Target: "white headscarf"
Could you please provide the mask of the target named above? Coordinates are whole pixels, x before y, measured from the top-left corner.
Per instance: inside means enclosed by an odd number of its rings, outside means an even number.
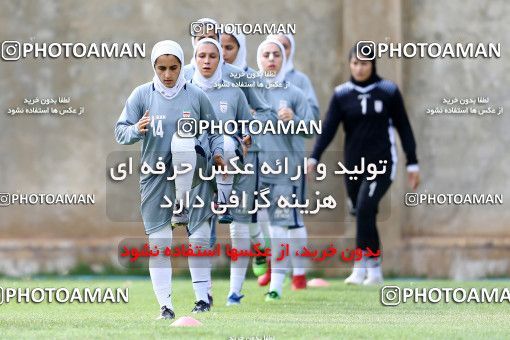
[[[154,46],[151,53],[151,62],[154,73],[153,81],[155,89],[165,97],[165,98],[170,99],[174,98],[180,91],[186,82],[182,71],[184,56],[183,51],[180,45],[174,41],[170,40],[165,40],[157,43]],[[175,85],[171,88],[166,87],[160,80],[156,72],[155,63],[158,57],[166,54],[173,55],[178,58],[181,64],[181,70]]]
[[[294,69],[294,65],[293,61],[295,53],[295,42],[294,38],[292,34],[281,34],[284,36],[289,40],[291,51],[286,63],[285,73],[287,73],[293,70]],[[271,35],[267,37],[269,38],[267,39],[278,39],[278,35]]]
[[[287,61],[286,68],[286,73],[291,71],[294,69],[294,65],[293,61],[295,53],[295,42],[294,38],[292,34],[285,34],[289,41],[290,42],[291,50],[289,57]]]
[[[196,65],[196,60],[198,48],[202,45],[207,43],[213,45],[217,48],[218,52],[219,62],[217,67],[213,75],[209,78],[205,78],[200,72],[197,65],[195,68],[192,80],[193,83],[198,86],[205,91],[213,89],[214,85],[220,81],[222,77],[222,67],[224,60],[222,54],[222,50],[220,44],[216,40],[209,38],[206,38],[199,40],[194,49],[193,58]]]
[[[269,83],[278,82],[283,82],[285,78],[286,60],[285,50],[283,46],[276,38],[269,37],[261,43],[258,48],[257,53],[257,64],[260,72],[264,73],[265,72],[262,66],[262,51],[264,46],[270,43],[276,44],[279,48],[282,56],[282,65],[275,77],[271,78],[265,78]]]
[[[202,18],[198,20],[197,19],[196,23],[211,23],[215,25],[215,26],[218,25],[217,21],[213,20],[215,19],[207,18]],[[195,60],[194,56],[193,56],[190,61],[190,64],[194,66],[192,67],[196,67]],[[194,36],[192,36],[191,39],[192,45],[195,50],[196,45]],[[220,34],[219,32],[217,33],[218,37],[218,41],[222,41],[220,39]]]
[[[232,64],[244,70],[245,69],[247,65],[247,60],[246,62],[247,57],[246,36],[242,33],[233,33],[232,36],[237,40],[239,47],[236,57],[233,63]]]

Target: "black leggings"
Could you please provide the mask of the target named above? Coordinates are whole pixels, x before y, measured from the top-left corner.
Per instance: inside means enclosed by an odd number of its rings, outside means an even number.
[[[389,174],[383,174],[370,181],[365,178],[355,180],[349,180],[346,176],[346,186],[348,195],[352,204],[351,213],[356,216],[356,246],[364,250],[368,247],[374,252],[380,249],[380,241],[376,223],[376,218],[378,211],[378,204],[392,183]]]

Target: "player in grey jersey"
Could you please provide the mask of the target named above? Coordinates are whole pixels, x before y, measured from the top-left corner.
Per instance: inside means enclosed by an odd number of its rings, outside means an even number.
[[[204,92],[192,84],[187,84],[181,71],[184,58],[182,49],[175,41],[166,40],[156,43],[151,54],[151,64],[154,74],[153,80],[136,88],[129,97],[115,127],[116,141],[121,144],[132,144],[141,140],[141,162],[155,169],[157,162],[163,162],[165,166],[164,174],[149,173],[140,175],[141,210],[145,231],[149,236],[150,247],[164,249],[172,243],[172,229],[170,222],[178,210],[185,211],[181,203],[174,207],[174,211],[162,207],[165,195],[173,202],[185,199],[186,195],[191,193],[189,202],[193,202],[197,194],[206,197],[212,196],[212,190],[206,185],[195,191],[191,191],[192,186],[199,183],[197,174],[200,167],[207,173],[212,163],[223,167],[223,140],[220,135],[204,134],[194,138],[178,132],[178,121],[183,118],[200,120],[217,121],[213,108]],[[170,319],[175,318],[171,297],[171,277],[172,273],[170,257],[161,255],[149,259],[150,274],[156,296],[161,308],[161,318]],[[191,212],[189,223],[185,223],[192,246],[201,245],[205,240],[209,241],[211,232],[209,221],[212,214],[207,208]],[[208,281],[196,279],[198,275],[191,268],[207,267],[206,258],[194,257],[189,259],[194,290],[199,298],[194,310],[203,311],[208,309],[207,289],[209,282],[195,284],[195,281]],[[192,171],[179,175],[173,180],[167,180],[173,174],[173,166],[182,171],[184,163],[190,164]]]

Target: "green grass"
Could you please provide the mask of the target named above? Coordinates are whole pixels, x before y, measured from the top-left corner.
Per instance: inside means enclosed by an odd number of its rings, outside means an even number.
[[[173,328],[166,320],[154,320],[159,311],[149,278],[140,280],[93,278],[89,280],[70,279],[2,280],[0,287],[66,287],[70,288],[129,287],[129,303],[125,304],[45,304],[23,304],[12,303],[0,305],[0,338],[41,338],[64,339],[74,338],[143,339],[215,338],[226,339],[230,337],[259,338],[270,336],[276,339],[316,338],[383,338],[396,339],[427,338],[431,339],[444,338],[452,339],[469,338],[508,338],[510,334],[510,304],[440,303],[417,304],[409,303],[394,307],[381,306],[379,287],[347,287],[338,279],[331,279],[331,288],[310,288],[305,291],[293,292],[287,286],[281,301],[274,303],[264,303],[265,288],[258,287],[253,279],[245,284],[243,304],[237,307],[224,306],[229,282],[223,279],[214,280],[215,305],[211,312],[193,316],[202,322],[204,326],[193,328]],[[389,280],[385,284],[406,287],[508,287],[507,281],[478,281],[474,282]],[[176,317],[191,316],[194,298],[190,279],[175,279],[173,292]]]

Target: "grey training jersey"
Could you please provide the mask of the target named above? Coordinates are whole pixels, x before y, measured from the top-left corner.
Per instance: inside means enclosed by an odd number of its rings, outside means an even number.
[[[248,121],[253,119],[248,102],[242,91],[238,88],[233,86],[230,82],[221,79],[220,84],[226,87],[214,88],[210,90],[206,90],[205,93],[212,105],[218,120],[224,122],[228,120],[244,120]]]
[[[259,136],[259,140],[262,150],[259,154],[260,163],[267,162],[273,169],[276,168],[276,160],[280,160],[283,164],[285,156],[288,160],[288,174],[274,175],[267,175],[261,174],[262,181],[269,183],[298,185],[298,183],[292,183],[290,177],[294,176],[298,165],[303,165],[304,148],[303,137],[313,137],[309,135],[285,134],[266,134]],[[271,105],[272,111],[277,112],[283,107],[289,107],[294,113],[293,121],[296,126],[301,121],[308,126],[313,119],[313,115],[302,91],[294,85],[284,81],[285,88],[260,88],[266,101]]]
[[[297,70],[293,69],[285,75],[285,79],[296,86],[303,91],[306,97],[312,111],[315,120],[318,121],[320,118],[320,114],[319,105],[314,89],[310,80],[307,75]]]
[[[115,126],[115,134],[117,142],[121,144],[132,144],[141,140],[141,164],[145,162],[154,169],[160,157],[166,168],[166,174],[140,174],[141,211],[146,233],[149,234],[158,230],[169,223],[173,213],[173,208],[161,208],[160,205],[165,203],[164,197],[165,195],[173,201],[175,200],[175,187],[173,181],[168,181],[167,177],[173,173],[171,158],[171,143],[172,137],[177,130],[177,123],[180,118],[191,118],[199,120],[217,121],[213,107],[204,92],[194,85],[186,84],[176,96],[170,100],[165,98],[154,89],[154,83],[150,82],[139,86],[131,93]],[[214,134],[203,134],[196,139],[197,148],[204,151],[197,157],[197,166],[206,162],[211,163],[211,155],[223,154],[223,136]],[[209,209],[197,209],[190,216],[189,230],[194,230],[198,224],[212,214]],[[143,115],[147,109],[151,118],[151,123],[148,131],[144,134],[139,133],[135,125]],[[208,186],[202,188],[204,196],[212,196],[212,190],[207,193]]]
[[[240,87],[246,98],[250,107],[254,110],[253,117],[262,121],[266,120],[271,118],[271,112],[269,104],[265,100],[261,93],[254,87]],[[245,75],[239,78],[235,75],[241,75],[245,71],[237,67],[227,63],[222,64],[222,79],[235,84],[239,82],[247,84],[252,84],[256,81],[249,79]],[[184,76],[189,82],[192,78],[195,70],[192,64],[188,64],[183,67]]]

